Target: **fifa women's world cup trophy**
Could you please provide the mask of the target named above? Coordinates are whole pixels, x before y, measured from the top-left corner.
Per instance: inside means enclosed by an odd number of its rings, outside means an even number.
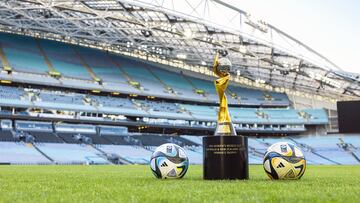
[[[247,151],[248,147],[247,138],[243,136],[237,136],[235,129],[231,120],[226,95],[225,93],[230,80],[230,74],[232,66],[231,61],[224,55],[220,58],[219,52],[216,52],[213,68],[214,74],[218,77],[215,81],[215,87],[219,97],[219,109],[218,113],[217,126],[215,130],[214,136],[207,136],[203,137],[203,170],[204,174],[203,175],[204,179],[212,180],[231,179],[248,179],[248,155]]]
[[[236,132],[233,125],[231,121],[230,113],[229,112],[227,100],[225,92],[228,86],[230,78],[230,73],[232,65],[230,60],[228,58],[224,57],[220,59],[219,58],[219,54],[217,51],[215,58],[213,67],[213,71],[215,75],[219,77],[219,78],[214,81],[217,93],[219,97],[219,107],[217,125],[214,136],[215,135],[223,136],[228,135],[236,135]]]

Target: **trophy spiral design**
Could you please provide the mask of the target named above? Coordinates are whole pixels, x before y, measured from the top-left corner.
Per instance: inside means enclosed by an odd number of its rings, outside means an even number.
[[[219,97],[219,108],[217,121],[217,125],[215,131],[214,136],[209,136],[203,137],[203,165],[204,179],[211,180],[234,179],[248,179],[248,147],[247,138],[243,136],[237,136],[235,129],[233,125],[229,111],[227,99],[225,93],[230,80],[230,73],[232,64],[230,60],[224,56],[219,59],[219,52],[217,52],[214,59],[213,72],[218,78],[214,81],[215,87]]]

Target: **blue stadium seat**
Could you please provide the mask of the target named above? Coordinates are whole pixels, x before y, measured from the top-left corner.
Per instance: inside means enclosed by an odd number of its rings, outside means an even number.
[[[19,143],[11,142],[0,142],[0,163],[21,164],[50,164],[51,162],[45,157],[41,154],[30,144]]]
[[[84,66],[81,60],[77,55],[73,47],[75,46],[62,43],[52,41],[48,40],[41,40],[40,43],[48,57],[50,61],[56,70],[60,72],[63,76],[82,79],[90,80],[92,79],[88,72]]]
[[[37,147],[56,162],[60,164],[109,164],[109,162],[103,158],[99,156],[98,152],[96,151],[92,148],[86,145],[72,144],[59,144],[47,143],[45,144],[38,144]]]

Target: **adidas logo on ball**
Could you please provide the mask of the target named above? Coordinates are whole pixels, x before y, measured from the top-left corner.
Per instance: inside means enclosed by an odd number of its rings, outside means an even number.
[[[283,163],[281,162],[280,162],[277,167],[277,168],[281,168],[285,167]]]

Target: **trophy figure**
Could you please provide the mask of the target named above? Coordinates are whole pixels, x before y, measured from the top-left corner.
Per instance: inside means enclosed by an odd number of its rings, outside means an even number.
[[[214,81],[216,90],[219,97],[219,108],[217,121],[217,125],[215,131],[214,136],[207,136],[203,137],[203,175],[204,179],[209,180],[238,179],[248,179],[249,175],[248,168],[248,142],[246,137],[237,135],[234,126],[233,126],[229,112],[227,100],[225,93],[229,83],[230,77],[231,64],[230,60],[223,55],[222,58],[219,58],[219,52],[217,52],[214,59],[213,72],[218,78]]]
[[[217,93],[219,97],[219,109],[218,113],[217,126],[214,135],[219,136],[237,135],[233,125],[231,121],[231,118],[229,112],[227,100],[225,93],[226,89],[227,89],[230,78],[231,62],[228,58],[222,57],[224,58],[219,59],[219,53],[216,53],[216,54],[213,67],[213,71],[215,75],[219,77],[219,78],[214,81]]]

